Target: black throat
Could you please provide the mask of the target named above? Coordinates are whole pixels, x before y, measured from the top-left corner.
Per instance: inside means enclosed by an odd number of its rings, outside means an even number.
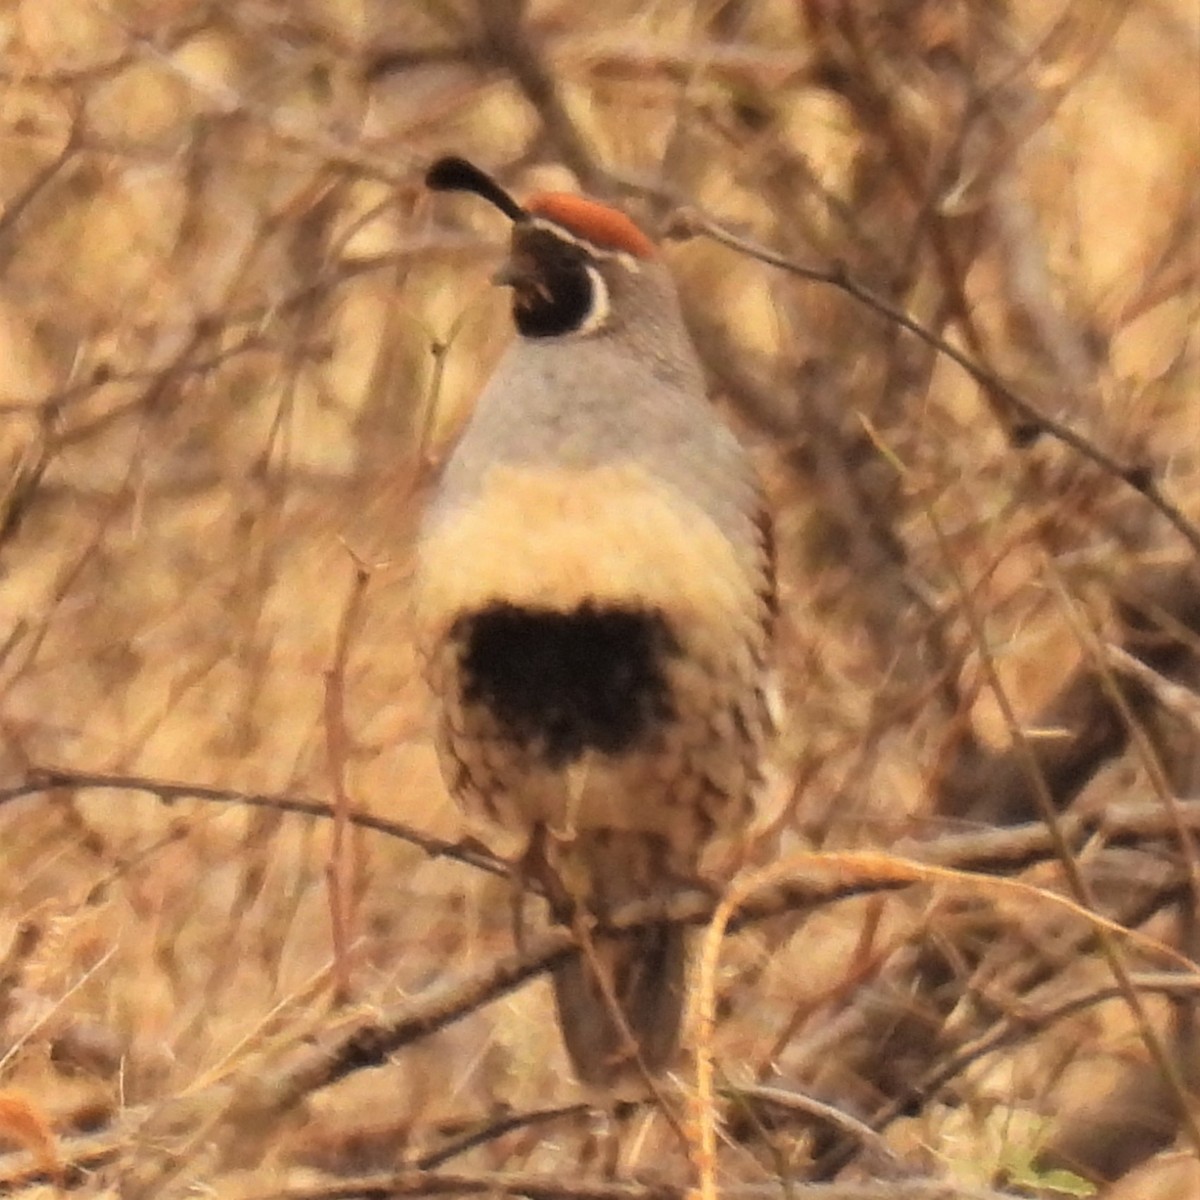
[[[566,766],[590,750],[615,755],[649,741],[674,714],[665,666],[681,650],[660,612],[586,604],[568,613],[498,603],[457,621],[450,634],[458,641],[464,703],[486,705],[507,736],[520,743],[539,747],[550,767]]]
[[[597,299],[595,282],[588,270],[589,260],[585,250],[542,229],[529,229],[517,233],[514,255],[518,278],[514,286],[513,317],[518,331],[522,336],[534,338],[561,336],[578,330],[590,316]]]

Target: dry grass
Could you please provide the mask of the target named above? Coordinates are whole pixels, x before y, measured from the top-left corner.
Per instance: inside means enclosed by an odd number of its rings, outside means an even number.
[[[890,1198],[930,1194],[913,1174],[967,1189],[1113,1182],[1110,1200],[1180,1200],[1198,1194],[1197,815],[1200,600],[1187,518],[1200,517],[1198,20],[1192,0],[887,0],[445,1],[410,4],[256,0],[221,7],[136,0],[17,0],[0,18],[0,719],[0,1092],[0,1191],[36,1196],[363,1196],[488,1189],[534,1195],[677,1196],[708,1171],[729,1192],[782,1178],[845,1190],[873,1177]],[[787,890],[721,945],[711,1051],[718,1087],[700,1103],[688,1063],[666,1089],[684,1138],[656,1103],[583,1096],[566,1073],[536,955],[562,950],[551,934],[513,965],[503,881],[375,830],[282,812],[269,797],[314,797],[454,842],[465,832],[436,775],[408,616],[408,551],[428,472],[508,336],[504,299],[487,286],[504,231],[485,206],[425,194],[424,165],[451,149],[495,169],[517,192],[552,181],[608,193],[659,232],[718,226],[753,242],[750,253],[701,235],[670,240],[670,254],[719,399],[756,447],[778,514],[789,718],[781,754],[789,780],[774,853],[904,847],[906,859],[1014,875],[1139,932],[1112,936],[1035,892],[931,882],[891,892],[908,870],[899,860],[843,865],[838,901]],[[842,272],[969,357],[992,388],[846,291]],[[999,861],[981,832],[994,825],[1038,847]],[[828,274],[816,283],[767,265],[753,245]],[[219,802],[155,790],[168,779],[225,789]],[[396,1022],[380,1067],[350,1051]],[[698,1153],[696,1114],[717,1138],[712,1161]],[[1059,857],[1041,826],[1069,820]],[[1083,436],[1066,447],[1036,413]]]

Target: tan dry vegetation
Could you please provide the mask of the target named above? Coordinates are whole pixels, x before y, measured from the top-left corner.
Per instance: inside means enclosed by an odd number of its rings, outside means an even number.
[[[724,1188],[807,1180],[826,1198],[876,1178],[881,1196],[978,1194],[967,1189],[1116,1181],[1110,1200],[1197,1195],[1196,885],[1197,711],[1198,404],[1200,23],[1193,0],[696,0],[152,3],[117,0],[15,0],[0,11],[0,1071],[0,1191],[49,1197],[61,1183],[80,1196],[376,1196],[477,1189],[543,1196],[677,1196],[711,1166]],[[1115,968],[1088,922],[1035,893],[928,880],[889,897],[878,887],[906,876],[902,862],[836,861],[830,887],[871,891],[834,904],[768,891],[762,918],[729,936],[717,974],[716,1095],[699,1097],[689,1059],[657,1098],[609,1105],[569,1081],[542,980],[504,990],[510,934],[504,881],[380,831],[355,826],[337,850],[333,822],[281,810],[281,797],[335,801],[452,843],[466,832],[436,777],[406,588],[412,531],[429,471],[509,334],[504,300],[486,284],[504,232],[483,204],[425,195],[423,168],[449,150],[473,156],[518,192],[550,182],[611,195],[657,232],[702,231],[707,220],[831,277],[806,281],[707,236],[677,237],[667,247],[719,401],[757,448],[777,512],[784,615],[786,793],[774,854],[895,847],[914,858],[1011,875],[1090,905],[1144,937],[1113,936]],[[841,287],[841,270],[976,362],[988,386]],[[1074,884],[1039,826],[1048,807],[1068,819]],[[696,1116],[720,1127],[716,1163],[698,1154]],[[814,1110],[808,1096],[870,1125],[884,1140]],[[352,1052],[415,1014],[411,1035]],[[1037,412],[1084,437],[1067,447]],[[164,780],[218,789],[205,800]]]

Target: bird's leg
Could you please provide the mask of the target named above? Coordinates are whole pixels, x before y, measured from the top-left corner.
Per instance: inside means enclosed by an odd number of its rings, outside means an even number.
[[[578,914],[587,908],[589,899],[572,856],[572,848],[577,839],[579,830],[578,821],[590,763],[590,756],[586,753],[565,769],[566,797],[560,822],[539,827],[541,836],[537,844],[537,857],[532,866],[556,920],[561,923],[573,925]],[[535,848],[531,840],[530,851]]]
[[[550,833],[557,842],[569,844],[576,839],[578,832],[578,821],[591,762],[590,754],[585,752],[577,761],[567,766],[565,771],[566,789],[566,803],[561,824],[551,829]]]
[[[525,944],[525,897],[528,880],[541,879],[544,871],[546,830],[545,824],[539,823],[535,824],[523,852],[509,863],[510,903],[510,918],[514,944],[518,951],[523,951]]]
[[[565,884],[559,871],[551,861],[550,848],[551,839],[557,840],[553,830],[540,821],[533,828],[525,848],[521,855],[509,863],[512,930],[516,947],[520,950],[524,948],[524,924],[525,898],[530,880],[536,882],[550,907],[555,919],[568,924],[579,905]]]

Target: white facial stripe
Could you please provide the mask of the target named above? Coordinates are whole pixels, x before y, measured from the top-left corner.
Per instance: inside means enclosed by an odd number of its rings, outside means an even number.
[[[587,335],[604,327],[610,314],[610,304],[608,287],[598,270],[589,265],[585,267],[592,286],[592,300],[591,307],[587,315],[574,332],[578,335]]]
[[[594,257],[617,262],[626,269],[635,273],[640,273],[640,264],[635,256],[627,252],[602,248],[589,241],[570,232],[552,220],[540,218],[530,218],[531,227],[548,232],[561,239],[582,249]]]

